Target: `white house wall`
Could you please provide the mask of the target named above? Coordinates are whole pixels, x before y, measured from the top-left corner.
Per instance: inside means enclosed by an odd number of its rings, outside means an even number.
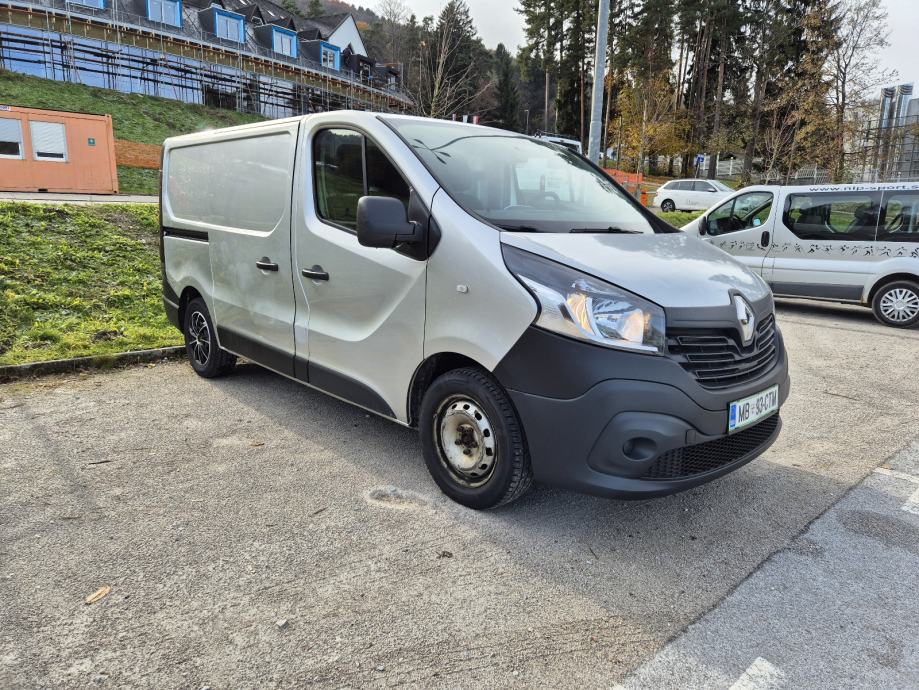
[[[367,52],[353,17],[349,16],[329,37],[326,41],[344,50],[350,44],[355,53],[366,56]]]

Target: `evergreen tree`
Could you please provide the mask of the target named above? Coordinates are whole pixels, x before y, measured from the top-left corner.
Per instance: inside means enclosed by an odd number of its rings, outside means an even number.
[[[503,44],[498,44],[494,57],[494,92],[495,104],[491,114],[492,125],[497,127],[514,131],[520,131],[520,101],[514,60]]]
[[[324,15],[325,11],[322,0],[310,0],[305,13],[305,17],[312,18],[319,17]]]

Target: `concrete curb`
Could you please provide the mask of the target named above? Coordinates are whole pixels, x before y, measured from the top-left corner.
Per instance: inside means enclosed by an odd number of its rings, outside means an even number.
[[[185,353],[185,347],[180,346],[146,350],[49,361],[14,365],[0,366],[0,383],[22,379],[60,373],[66,373],[86,369],[101,369],[182,357]]]

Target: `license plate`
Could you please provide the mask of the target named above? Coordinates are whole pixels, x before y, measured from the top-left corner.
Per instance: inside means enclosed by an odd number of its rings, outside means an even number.
[[[779,401],[778,386],[773,386],[767,390],[740,400],[730,403],[729,410],[728,433],[732,433],[755,423],[776,412],[779,407]]]

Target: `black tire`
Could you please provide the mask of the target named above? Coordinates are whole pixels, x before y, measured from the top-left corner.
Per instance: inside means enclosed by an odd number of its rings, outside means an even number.
[[[200,298],[194,298],[185,306],[183,329],[188,357],[195,372],[199,375],[206,378],[216,378],[227,374],[235,367],[237,357],[219,348],[216,338],[216,332],[205,302]]]
[[[877,290],[872,301],[872,309],[877,319],[882,323],[891,327],[904,328],[910,328],[919,324],[919,284],[911,281],[904,280],[888,283]]]
[[[670,213],[676,211],[675,203],[670,199],[665,199],[661,204],[661,208],[662,212]]]
[[[514,408],[506,393],[495,379],[484,371],[474,368],[464,368],[447,372],[434,381],[425,393],[420,410],[420,431],[424,459],[433,478],[444,493],[458,503],[473,509],[490,509],[512,502],[528,491],[533,483],[531,464],[521,424]],[[477,454],[467,456],[473,465],[468,473],[480,472],[476,477],[455,468],[444,449],[447,445],[456,456],[469,450]],[[459,425],[453,434],[454,442],[441,443],[444,428]],[[474,415],[480,411],[485,420],[474,421]]]

